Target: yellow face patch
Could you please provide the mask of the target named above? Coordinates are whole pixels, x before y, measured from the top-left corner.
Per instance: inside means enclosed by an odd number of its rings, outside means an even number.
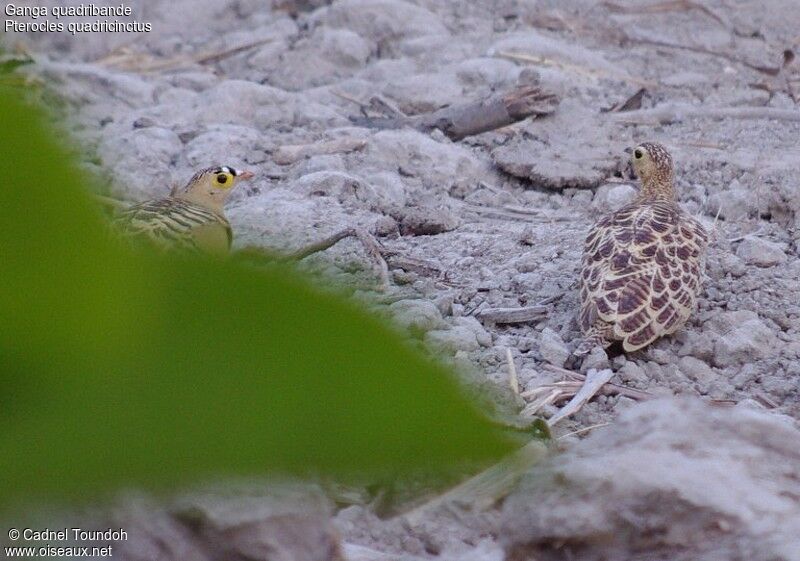
[[[234,174],[230,172],[226,171],[219,171],[213,174],[212,183],[215,188],[222,189],[228,189],[232,187],[234,183]]]

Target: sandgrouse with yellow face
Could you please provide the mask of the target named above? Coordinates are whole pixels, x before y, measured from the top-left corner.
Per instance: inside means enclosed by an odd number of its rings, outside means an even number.
[[[222,255],[229,251],[232,241],[232,230],[224,212],[224,203],[237,182],[252,178],[254,174],[247,171],[240,171],[228,166],[206,168],[196,173],[184,187],[177,189],[168,197],[146,201],[135,205],[124,211],[118,217],[117,222],[124,234],[131,237],[144,239],[162,248],[170,249],[177,248]]]
[[[646,142],[635,148],[632,154],[633,168],[641,182],[641,189],[634,201],[598,221],[592,228],[585,241],[580,280],[580,308],[579,322],[584,338],[574,354],[586,354],[596,346],[608,347],[613,341],[621,341],[625,351],[636,351],[648,345],[658,338],[675,332],[685,323],[693,311],[701,289],[708,235],[704,227],[678,205],[673,182],[673,164],[671,156],[664,147],[656,143]]]

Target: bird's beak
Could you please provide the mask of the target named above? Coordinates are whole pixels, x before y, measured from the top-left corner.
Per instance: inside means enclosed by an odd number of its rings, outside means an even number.
[[[633,148],[629,147],[626,147],[624,150],[625,153],[627,154],[631,154],[633,152]]]
[[[238,177],[239,179],[243,180],[247,180],[252,178],[256,175],[252,172],[247,170],[239,172]]]

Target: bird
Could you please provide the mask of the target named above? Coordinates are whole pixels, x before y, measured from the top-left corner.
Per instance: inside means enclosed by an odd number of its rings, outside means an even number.
[[[241,171],[229,166],[216,166],[203,169],[194,174],[185,186],[173,189],[169,197],[145,201],[129,207],[118,215],[115,222],[122,233],[127,238],[144,240],[162,249],[181,249],[204,253],[222,255],[229,253],[233,238],[231,226],[224,213],[224,204],[233,188],[239,181],[251,179],[255,175],[248,171]]]
[[[678,203],[674,183],[673,158],[664,146],[653,142],[645,142],[632,149],[631,163],[642,186],[633,201],[596,222],[589,231],[584,245],[580,276],[580,302],[579,325],[584,337],[574,352],[576,356],[586,355],[597,346],[606,348],[616,341],[621,341],[624,352],[632,352],[644,348],[660,337],[674,333],[685,324],[695,308],[702,286],[709,235],[701,223],[682,209]]]

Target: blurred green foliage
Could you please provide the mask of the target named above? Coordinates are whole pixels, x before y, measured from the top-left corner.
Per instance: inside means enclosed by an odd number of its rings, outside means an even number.
[[[0,88],[5,87],[16,87],[18,88],[27,86],[27,77],[23,74],[18,73],[15,71],[21,67],[34,63],[28,55],[4,55],[0,50]]]
[[[509,450],[510,441],[463,396],[450,372],[411,349],[394,332],[348,302],[315,290],[292,269],[275,265],[262,271],[239,263],[186,256],[152,254],[131,249],[113,236],[89,193],[90,186],[54,142],[39,110],[9,97],[8,91],[0,91],[0,159],[5,178],[0,193],[0,452],[0,504],[17,499],[91,497],[127,484],[155,489],[229,475],[256,475],[279,471],[382,476],[497,457]]]

